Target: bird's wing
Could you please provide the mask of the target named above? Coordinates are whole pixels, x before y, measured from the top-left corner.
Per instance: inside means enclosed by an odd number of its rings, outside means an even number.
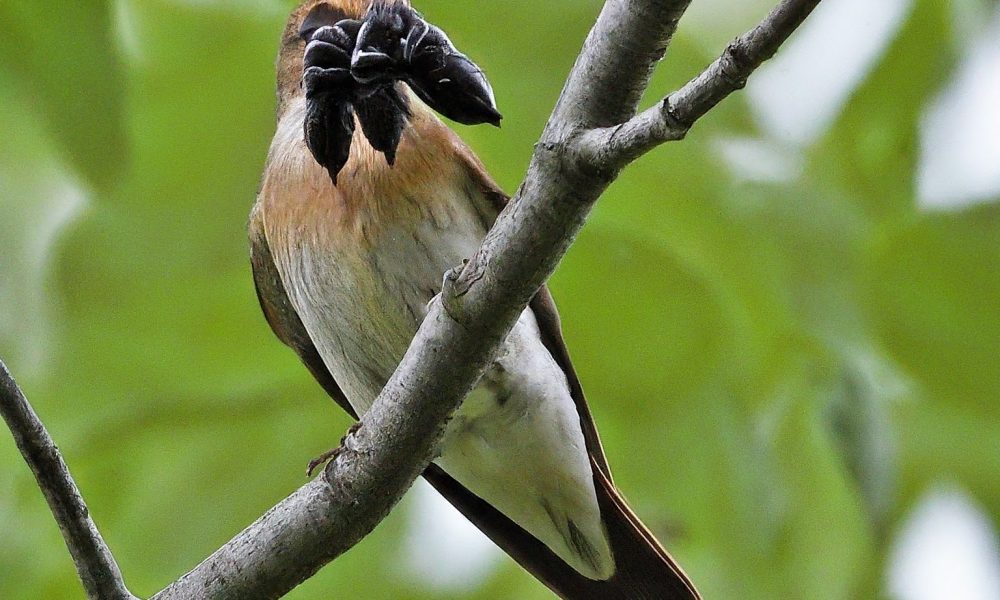
[[[700,595],[686,574],[631,509],[614,484],[597,429],[563,337],[560,319],[554,300],[544,283],[529,304],[538,324],[543,343],[565,373],[580,420],[592,466],[598,501],[616,563],[615,574],[607,581],[595,581],[581,576],[552,553],[549,549],[494,508],[466,490],[433,464],[424,476],[467,517],[517,561],[562,598],[573,600],[700,600]],[[506,206],[510,198],[493,180],[475,154],[459,141],[459,154],[464,157],[469,174],[496,215]]]
[[[261,211],[258,205],[251,214],[249,224],[250,254],[256,293],[266,320],[277,337],[296,352],[304,364],[334,401],[354,418],[358,416],[327,368],[288,297],[279,272],[274,262],[265,232]],[[596,463],[610,481],[611,475],[600,439],[580,383],[569,356],[568,350],[562,335],[560,320],[553,297],[544,284],[530,303],[541,333],[543,343],[565,373],[577,409],[588,450]],[[485,207],[491,223],[510,199],[492,180],[476,157],[466,149],[469,156],[466,161],[471,179],[478,185],[489,206]]]
[[[258,299],[266,319],[274,333],[281,341],[294,350],[314,377],[333,400],[354,418],[359,418],[341,389],[330,373],[287,295],[281,276],[276,266],[267,240],[260,209],[258,204],[251,214],[249,224],[250,255],[254,281]]]
[[[541,333],[543,343],[565,374],[578,412],[588,451],[596,464],[608,480],[612,482],[612,477],[598,432],[581,385],[572,363],[563,337],[560,318],[553,298],[547,286],[543,284],[531,301],[529,305],[534,314]],[[476,155],[459,141],[459,153],[464,159],[470,177],[479,188],[488,204],[488,210],[493,212],[490,225],[511,199],[493,180]]]

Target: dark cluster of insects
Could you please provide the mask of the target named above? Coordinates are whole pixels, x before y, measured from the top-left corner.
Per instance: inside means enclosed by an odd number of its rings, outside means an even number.
[[[464,124],[499,123],[502,117],[496,108],[492,89],[482,70],[456,48],[441,29],[429,23],[410,7],[397,3],[375,3],[361,19],[338,19],[334,8],[315,10],[303,24],[299,33],[306,42],[303,81],[307,102],[305,139],[316,160],[327,169],[334,182],[348,159],[355,126],[355,116],[371,146],[383,154],[390,165],[394,164],[397,148],[411,113],[405,92],[399,82],[405,83],[420,99],[445,117]]]

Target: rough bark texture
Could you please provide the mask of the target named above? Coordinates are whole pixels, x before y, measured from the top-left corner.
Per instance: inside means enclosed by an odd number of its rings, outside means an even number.
[[[820,0],[784,1],[774,8],[761,23],[729,44],[722,55],[700,74],[680,89],[637,116],[613,126],[592,129],[579,136],[577,150],[585,162],[592,164],[595,169],[620,168],[664,142],[683,139],[694,123],[731,93],[744,87],[751,73],[765,61],[773,56],[781,45],[815,8]]]
[[[592,207],[623,166],[661,142],[679,138],[701,116],[732,91],[742,87],[750,73],[778,47],[817,4],[818,0],[783,0],[758,27],[737,39],[706,71],[653,108],[635,118],[636,108],[654,66],[662,57],[689,0],[608,0],[585,44],[531,160],[525,180],[470,262],[447,274],[441,295],[437,297],[400,365],[364,418],[360,430],[348,436],[345,450],[317,478],[287,498],[186,575],[155,596],[156,600],[202,598],[249,600],[280,597],[367,535],[385,516],[434,457],[446,423],[475,383],[533,295],[550,275],[576,237]],[[102,544],[108,574],[113,563]],[[65,469],[48,461],[40,469]]]

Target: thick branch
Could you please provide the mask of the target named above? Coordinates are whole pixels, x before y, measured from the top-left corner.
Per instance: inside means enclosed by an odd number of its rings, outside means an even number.
[[[733,92],[744,87],[750,74],[765,61],[773,56],[780,46],[814,9],[820,0],[783,0],[760,24],[731,42],[722,55],[698,76],[654,106],[620,125],[594,129],[579,137],[577,150],[595,169],[619,169],[664,142],[682,139],[697,120]]]
[[[202,598],[254,600],[280,597],[362,539],[385,517],[432,459],[447,419],[477,382],[479,375],[502,336],[483,338],[451,319],[437,298],[399,367],[362,421],[360,429],[346,438],[345,448],[335,460],[328,464],[322,475],[290,496],[179,580],[155,596],[154,600]],[[450,284],[442,294],[451,294]]]
[[[681,18],[691,0],[608,0],[588,36],[565,85],[553,114],[542,137],[553,137],[553,128],[587,129],[615,125],[633,116],[655,66],[663,57]]]
[[[2,361],[0,359],[0,411],[12,433],[18,448],[31,469],[59,526],[88,596],[92,600],[135,600],[134,596],[126,589],[119,569],[111,553],[90,517],[86,505],[55,444]]]

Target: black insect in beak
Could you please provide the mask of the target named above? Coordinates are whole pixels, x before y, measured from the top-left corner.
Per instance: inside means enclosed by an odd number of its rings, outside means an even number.
[[[448,118],[467,125],[489,123],[499,127],[502,116],[497,110],[492,89],[482,70],[455,47],[441,29],[428,23],[410,7],[397,3],[374,3],[361,20],[339,20],[324,26],[337,14],[326,5],[318,5],[303,23],[300,33],[307,41],[303,80],[307,101],[305,139],[316,160],[326,168],[334,181],[348,159],[356,114],[364,134],[374,148],[383,153],[390,165],[394,164],[397,148],[411,113],[404,93],[398,82],[404,82],[429,106]]]

